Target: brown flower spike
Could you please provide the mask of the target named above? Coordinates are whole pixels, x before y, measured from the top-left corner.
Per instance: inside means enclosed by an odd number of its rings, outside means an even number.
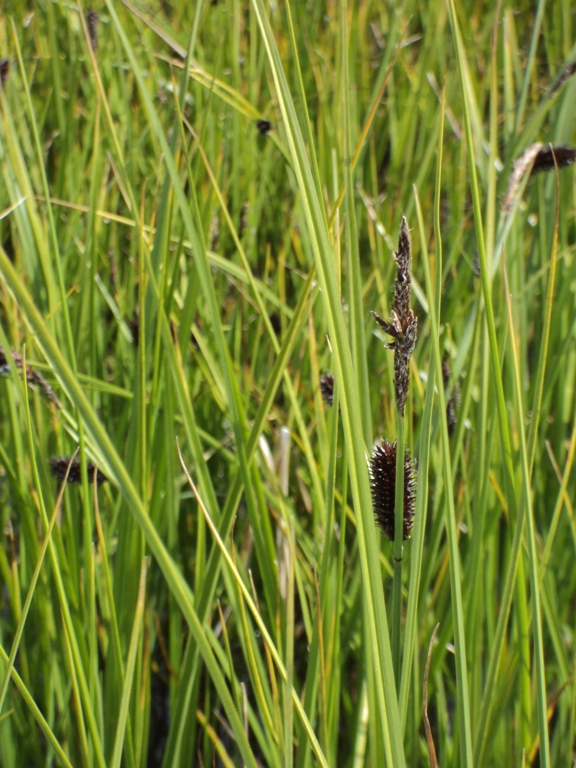
[[[576,150],[566,146],[549,146],[538,142],[527,148],[522,155],[515,160],[512,172],[510,176],[507,192],[502,202],[502,209],[506,214],[510,211],[516,199],[521,180],[529,170],[531,174],[554,170],[557,164],[559,170],[576,162]]]
[[[320,388],[322,396],[324,400],[329,406],[333,406],[334,388],[334,380],[333,375],[329,372],[324,373],[326,374],[320,376]]]
[[[395,254],[396,275],[393,306],[390,322],[385,321],[375,312],[371,313],[378,323],[388,335],[394,340],[384,346],[394,350],[395,389],[397,405],[401,416],[403,417],[408,395],[409,383],[409,362],[416,344],[417,334],[417,319],[410,307],[412,268],[410,232],[406,220],[403,216],[399,235],[398,250]]]
[[[97,12],[91,8],[89,8],[86,13],[86,19],[90,42],[91,48],[95,53],[98,48],[98,34],[99,16]]]
[[[70,470],[68,476],[68,482],[73,483],[81,483],[81,465],[79,461],[75,460],[71,461],[69,457],[53,457],[50,461],[50,469],[52,476],[58,479],[64,479],[68,470],[68,466],[70,463]],[[87,463],[87,478],[89,483],[93,483],[94,479],[94,472],[95,468],[93,464]],[[99,486],[108,479],[100,470],[96,470],[96,481]]]
[[[386,440],[382,443],[375,446],[370,466],[373,507],[376,522],[390,540],[394,541],[395,517],[396,463],[397,453],[397,445],[395,440],[391,446]],[[404,500],[403,523],[403,540],[408,539],[413,528],[415,507],[416,473],[415,465],[407,450],[404,457]]]

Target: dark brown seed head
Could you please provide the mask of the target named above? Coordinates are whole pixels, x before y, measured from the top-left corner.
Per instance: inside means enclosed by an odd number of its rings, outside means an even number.
[[[324,400],[329,406],[333,406],[334,384],[334,380],[333,375],[329,372],[324,373],[326,374],[320,376],[320,389]]]
[[[408,397],[409,385],[409,363],[415,347],[417,338],[417,319],[410,308],[405,319],[404,335],[394,342],[395,391],[398,410],[403,418]]]
[[[417,334],[417,319],[410,307],[412,272],[411,245],[409,229],[405,217],[403,217],[399,235],[398,250],[395,254],[396,272],[394,299],[390,322],[384,321],[377,313],[372,312],[373,317],[388,335],[394,340],[384,346],[394,350],[395,389],[397,406],[403,418],[408,395],[409,383],[409,363],[416,344]]]
[[[398,245],[398,250],[395,254],[395,260],[397,269],[396,275],[393,307],[400,321],[401,326],[404,330],[406,319],[410,310],[411,287],[412,273],[411,242],[409,228],[405,217],[403,216],[400,231]]]
[[[5,58],[0,60],[0,84],[2,87],[6,84],[9,75],[10,65],[9,59]]]
[[[271,122],[265,119],[259,119],[256,123],[259,133],[264,136],[268,134],[272,130],[272,126]]]
[[[50,461],[50,470],[53,477],[63,480],[66,476],[68,469],[70,463],[70,470],[68,476],[68,482],[77,483],[81,483],[81,465],[79,461],[75,460],[71,461],[69,457],[53,457]],[[89,483],[93,483],[94,479],[94,472],[95,468],[93,464],[87,463],[87,478]],[[100,470],[96,470],[96,481],[99,486],[108,479]]]
[[[531,175],[535,173],[554,170],[557,164],[559,170],[576,162],[576,149],[565,146],[546,146],[538,142],[529,147],[514,163],[513,170],[510,176],[507,192],[502,202],[502,208],[506,214],[512,207],[516,199],[521,180],[525,174],[529,171]]]
[[[539,172],[544,172],[554,170],[557,164],[559,169],[567,167],[575,162],[576,158],[576,150],[566,146],[552,146],[548,145],[541,148],[537,154],[532,167],[532,174]]]
[[[390,540],[394,541],[395,517],[395,491],[397,446],[395,441],[390,445],[386,440],[375,446],[370,466],[373,507],[376,522]],[[416,475],[415,465],[407,450],[404,459],[404,507],[403,540],[408,539],[413,527],[415,507]]]
[[[91,8],[86,11],[86,21],[88,29],[90,39],[90,43],[93,51],[96,51],[98,47],[98,32],[99,16],[97,12]]]

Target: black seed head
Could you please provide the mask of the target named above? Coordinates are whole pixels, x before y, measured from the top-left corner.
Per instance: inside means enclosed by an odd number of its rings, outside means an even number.
[[[410,310],[412,271],[411,242],[410,233],[406,218],[403,216],[400,229],[398,245],[398,250],[395,254],[396,270],[396,275],[393,307],[398,317],[403,328],[405,324],[404,320],[408,317]]]
[[[259,119],[256,123],[259,133],[263,136],[267,135],[271,131],[272,127],[271,122],[265,119]]]
[[[516,199],[522,178],[528,172],[530,176],[535,173],[555,170],[556,164],[560,170],[576,162],[576,149],[565,146],[546,146],[538,142],[529,147],[524,152],[514,163],[513,169],[509,180],[508,189],[502,203],[502,209],[506,214],[510,211]]]
[[[330,372],[326,372],[324,375],[320,376],[320,389],[324,400],[329,406],[333,406],[334,384],[334,380],[333,376]]]
[[[566,146],[552,146],[548,145],[541,148],[537,154],[532,167],[532,174],[539,172],[544,172],[554,170],[557,164],[559,169],[567,167],[575,162],[576,158],[576,150]]]
[[[373,507],[376,522],[390,540],[394,541],[395,515],[395,496],[396,462],[397,450],[396,441],[390,445],[386,440],[382,443],[375,446],[370,466]],[[415,507],[416,471],[414,463],[411,459],[407,450],[404,461],[404,513],[403,536],[404,541],[409,538],[413,526]]]
[[[393,307],[390,321],[383,320],[377,313],[372,312],[373,317],[387,334],[394,340],[384,346],[394,351],[395,389],[396,400],[399,413],[403,417],[408,396],[409,384],[409,363],[416,344],[417,336],[417,319],[410,307],[412,272],[411,243],[410,233],[406,219],[402,217],[398,246],[398,250],[395,254],[396,274]]]
[[[65,478],[70,463],[70,470],[68,476],[68,482],[77,483],[81,483],[81,465],[79,461],[75,460],[71,461],[69,457],[53,457],[50,461],[50,470],[53,477],[62,480]],[[87,478],[89,483],[93,483],[95,466],[89,462],[87,465]],[[108,479],[100,470],[96,470],[96,481],[99,486]]]
[[[98,32],[99,16],[97,12],[91,8],[86,11],[86,21],[88,29],[90,39],[90,43],[93,51],[96,51],[98,47]]]

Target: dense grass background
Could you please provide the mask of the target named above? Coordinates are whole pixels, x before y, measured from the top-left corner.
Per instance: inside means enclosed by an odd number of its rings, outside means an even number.
[[[95,51],[82,8],[70,2],[7,2],[0,20],[0,56],[10,59],[10,76],[0,92],[0,342],[9,364],[0,380],[0,766],[33,766],[430,766],[423,722],[422,681],[432,630],[439,623],[428,679],[429,719],[440,766],[572,766],[575,758],[576,524],[574,509],[576,273],[574,171],[538,175],[522,185],[508,216],[500,211],[514,161],[533,141],[574,144],[575,76],[553,91],[554,80],[576,56],[574,11],[565,0],[530,3],[306,2],[268,4],[245,0],[93,3],[99,18]],[[419,462],[416,525],[395,572],[393,547],[373,525],[367,462],[375,439],[397,437],[392,358],[369,311],[389,316],[398,229],[404,214],[413,230],[414,308],[420,325],[403,439]],[[83,482],[65,488],[50,475],[50,459],[78,450]],[[318,375],[334,371],[339,408],[322,403]],[[459,389],[458,425],[449,437],[445,419],[446,400]],[[393,573],[402,575],[402,613],[392,609]],[[110,481],[95,487],[86,469],[92,462]],[[26,366],[45,378],[61,403],[50,399]],[[439,370],[444,355],[453,369],[444,393]],[[262,136],[256,120],[269,119],[273,131]]]

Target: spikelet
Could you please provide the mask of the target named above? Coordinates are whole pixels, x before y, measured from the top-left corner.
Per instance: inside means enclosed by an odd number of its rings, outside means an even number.
[[[53,457],[50,461],[50,472],[54,478],[64,480],[70,463],[70,470],[68,476],[68,482],[73,483],[81,483],[81,465],[79,461],[75,460],[70,461],[70,457]],[[89,483],[93,483],[95,466],[89,462],[87,465],[87,478]],[[96,481],[99,486],[108,479],[100,470],[96,470]]]
[[[378,323],[388,335],[392,337],[393,341],[385,345],[388,349],[394,350],[395,391],[397,405],[401,416],[403,417],[408,396],[409,384],[409,363],[416,344],[417,334],[417,319],[410,307],[412,272],[411,245],[409,229],[405,217],[403,217],[399,235],[398,250],[395,254],[396,272],[393,307],[390,321],[385,321],[375,312],[371,313]]]
[[[322,396],[324,400],[329,406],[333,406],[334,386],[334,380],[333,375],[329,372],[324,373],[326,374],[320,376],[320,388]]]
[[[86,20],[90,41],[91,48],[95,53],[98,48],[98,34],[99,16],[97,12],[90,7],[86,12]]]
[[[513,171],[510,176],[507,192],[502,202],[502,209],[506,214],[510,211],[516,199],[519,186],[523,176],[528,172],[535,173],[554,170],[557,164],[559,169],[567,167],[576,161],[576,149],[564,146],[546,146],[538,142],[529,147],[514,163]]]
[[[370,468],[373,509],[376,521],[381,529],[390,540],[394,541],[395,517],[395,497],[397,445],[395,440],[391,445],[385,440],[374,447]],[[415,465],[407,450],[404,457],[404,506],[403,539],[408,539],[413,527],[415,507],[416,475]]]
[[[265,119],[259,119],[256,123],[259,132],[262,136],[266,136],[272,129],[272,125],[271,122]]]
[[[557,164],[559,169],[567,167],[575,162],[576,158],[576,150],[566,146],[552,146],[548,145],[542,147],[537,154],[533,164],[531,173],[545,172],[554,170]]]

